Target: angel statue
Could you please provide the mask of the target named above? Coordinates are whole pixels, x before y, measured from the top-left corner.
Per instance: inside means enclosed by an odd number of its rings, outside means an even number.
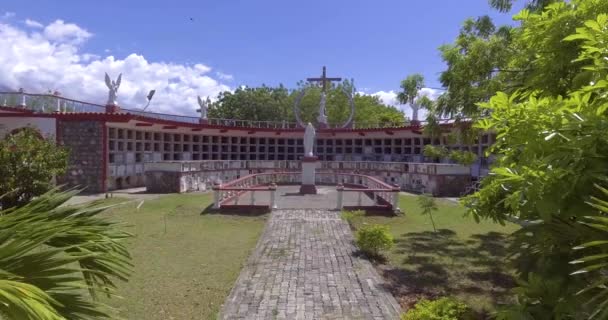
[[[200,112],[200,118],[203,119],[207,119],[208,103],[208,98],[207,100],[203,100],[199,95],[198,98],[198,103],[200,107],[200,108],[196,110],[196,112]]]
[[[316,132],[312,124],[309,122],[305,129],[304,140],[303,142],[305,151],[304,157],[314,157],[313,153],[313,149]]]
[[[121,78],[122,74],[119,74],[118,79],[117,77],[116,81],[112,81],[107,73],[105,73],[105,83],[109,90],[109,93],[107,105],[111,105],[116,106],[117,104],[117,98],[116,94],[120,86],[121,82]]]

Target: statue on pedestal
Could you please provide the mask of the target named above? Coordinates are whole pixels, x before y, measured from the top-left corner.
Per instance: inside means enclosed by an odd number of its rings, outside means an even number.
[[[200,119],[205,120],[207,120],[208,102],[207,100],[203,100],[199,95],[197,99],[200,108],[196,110],[196,112],[200,112]]]
[[[316,132],[312,124],[309,122],[305,130],[303,142],[305,151],[304,154],[305,157],[314,157],[313,151],[315,136],[316,136]]]
[[[114,81],[110,79],[109,75],[105,72],[105,83],[109,90],[107,105],[110,106],[117,106],[117,92],[120,86],[121,82],[121,78],[122,74],[119,74],[118,78]]]

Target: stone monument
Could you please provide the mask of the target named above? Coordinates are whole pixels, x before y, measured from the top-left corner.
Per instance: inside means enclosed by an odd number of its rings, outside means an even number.
[[[326,67],[323,65],[321,77],[317,78],[307,78],[307,81],[312,82],[320,82],[322,87],[321,98],[319,108],[319,114],[317,118],[319,128],[325,128],[329,127],[327,119],[326,110],[325,105],[326,107],[326,96],[327,84],[333,81],[341,81],[341,78],[330,78],[326,76]]]
[[[208,105],[209,99],[204,100],[199,96],[198,95],[197,100],[200,108],[195,111],[200,113],[200,117],[199,122],[201,124],[207,124],[208,122]]]
[[[315,181],[316,171],[316,167],[318,159],[314,154],[313,150],[316,133],[315,129],[311,123],[308,123],[305,130],[303,142],[304,146],[304,156],[302,160],[302,173],[300,190],[300,194],[316,194],[317,192]]]
[[[300,194],[317,194],[315,182],[318,159],[313,152],[316,133],[314,126],[310,122],[305,126],[299,115],[299,104],[307,90],[305,88],[296,98],[294,105],[294,112],[296,120],[301,127],[305,127],[304,142],[304,156],[302,160],[302,177],[300,190]],[[341,81],[341,78],[331,78],[326,76],[326,67],[323,65],[321,78],[307,78],[307,81],[314,82],[320,82],[322,87],[319,108],[319,113],[317,119],[319,129],[323,130],[329,128],[328,119],[326,112],[327,89],[327,85],[333,81]],[[352,127],[353,121],[354,111],[353,93],[343,89],[344,94],[348,97],[351,110],[349,118],[341,127],[346,128]]]
[[[122,74],[119,74],[118,78],[114,81],[110,79],[109,75],[105,72],[105,83],[109,90],[108,95],[108,100],[106,106],[106,112],[117,112],[120,110],[117,103],[117,92],[120,86],[121,82],[121,78]]]

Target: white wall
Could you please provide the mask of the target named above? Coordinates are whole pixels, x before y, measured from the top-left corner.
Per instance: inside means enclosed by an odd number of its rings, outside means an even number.
[[[16,129],[29,126],[38,129],[44,137],[53,136],[53,138],[56,134],[56,119],[52,118],[30,117],[0,117],[0,138],[4,138],[7,134]]]

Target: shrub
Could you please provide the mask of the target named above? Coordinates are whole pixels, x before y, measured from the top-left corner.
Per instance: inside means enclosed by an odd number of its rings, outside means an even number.
[[[471,165],[477,161],[477,155],[474,153],[467,151],[463,151],[455,150],[449,153],[449,155],[450,159],[460,164],[467,166]]]
[[[341,214],[341,218],[347,222],[351,227],[352,228],[354,228],[353,223],[355,218],[364,216],[365,215],[365,211],[361,210],[357,210],[353,211],[343,211]]]
[[[423,150],[423,155],[426,157],[438,159],[446,157],[450,154],[446,147],[442,146],[440,146],[426,145]]]
[[[377,257],[381,256],[381,251],[390,249],[394,244],[394,239],[388,228],[389,227],[378,225],[369,225],[361,228],[356,235],[356,244],[362,252],[371,257]]]
[[[467,305],[453,298],[445,297],[432,301],[423,299],[418,302],[415,306],[402,316],[402,320],[466,320],[473,319],[472,311]]]
[[[68,160],[68,153],[66,149],[56,144],[53,138],[43,138],[35,128],[25,127],[8,135],[4,140],[0,140],[0,196],[0,207],[5,209],[26,204],[33,198],[47,192],[52,186],[52,178],[65,172]]]

